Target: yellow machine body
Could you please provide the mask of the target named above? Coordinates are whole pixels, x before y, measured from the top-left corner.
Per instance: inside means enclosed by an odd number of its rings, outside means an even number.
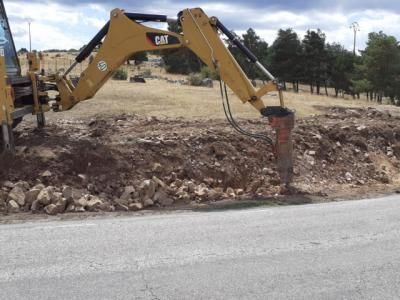
[[[107,81],[119,67],[135,54],[146,51],[157,51],[185,47],[189,49],[195,54],[212,70],[217,72],[222,80],[238,97],[244,103],[248,103],[269,119],[277,131],[278,137],[275,150],[278,160],[278,167],[283,183],[287,183],[291,180],[292,164],[292,151],[291,130],[294,125],[294,114],[284,107],[281,89],[274,77],[264,68],[253,54],[243,45],[214,17],[209,18],[200,8],[184,9],[178,16],[178,20],[182,33],[176,33],[145,26],[135,18],[163,19],[164,23],[167,19],[161,16],[134,14],[129,14],[117,8],[110,12],[110,20],[94,39],[82,50],[69,70],[63,74],[58,73],[45,76],[40,71],[40,61],[35,53],[28,53],[29,69],[27,76],[32,84],[32,92],[33,104],[31,113],[38,115],[38,124],[44,126],[44,112],[48,110],[47,101],[48,97],[46,87],[56,87],[57,93],[54,106],[55,111],[68,110],[80,102],[94,97],[97,92]],[[256,64],[271,80],[257,90],[228,49],[225,42],[219,37],[221,31],[245,53],[252,63]],[[13,103],[12,88],[7,82],[7,78],[0,57],[0,93],[5,96],[0,97],[0,105],[3,109],[0,113],[0,122],[8,126],[12,124]],[[68,77],[69,72],[92,53],[96,47],[97,52],[86,68],[81,74],[77,84]],[[268,107],[264,104],[262,98],[267,92],[277,91],[280,99],[280,106]]]

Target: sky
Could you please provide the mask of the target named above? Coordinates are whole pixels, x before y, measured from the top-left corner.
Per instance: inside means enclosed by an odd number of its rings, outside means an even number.
[[[357,49],[364,49],[368,37],[368,33],[382,31],[400,40],[400,0],[319,0],[313,1],[301,0],[249,0],[245,1],[233,0],[197,1],[167,0],[17,0],[4,0],[17,49],[24,47],[29,48],[28,27],[28,19],[32,20],[31,25],[33,48],[38,50],[79,48],[90,40],[106,22],[109,18],[109,11],[116,7],[124,9],[129,12],[164,14],[174,18],[179,11],[185,8],[200,7],[210,16],[216,16],[229,28],[240,34],[244,33],[250,27],[256,30],[257,34],[270,44],[273,43],[279,29],[293,28],[302,38],[307,30],[315,30],[319,28],[325,33],[328,42],[339,42],[349,50],[353,49],[353,33],[349,26],[354,22],[358,22],[360,29],[357,41]]]

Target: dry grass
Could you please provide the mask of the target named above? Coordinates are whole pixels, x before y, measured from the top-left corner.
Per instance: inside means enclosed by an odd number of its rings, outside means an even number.
[[[66,112],[62,113],[63,117],[72,117],[76,118],[91,117],[100,114],[110,115],[126,113],[135,113],[143,115],[156,116],[194,118],[224,118],[218,82],[216,82],[214,88],[194,87],[174,84],[161,80],[147,80],[146,84],[110,81],[101,89],[94,99],[82,103],[75,107],[72,112]],[[311,95],[306,93],[295,94],[290,92],[284,93],[286,105],[290,108],[296,110],[298,116],[303,117],[321,113],[315,106],[333,106],[355,107],[370,106],[374,104],[361,100],[355,101],[351,100],[337,99],[331,97]],[[230,93],[230,98],[234,114],[239,117],[250,118],[259,117],[259,113],[248,104],[244,104],[232,93]],[[265,96],[264,101],[267,105],[278,105],[278,97],[272,94]]]
[[[71,118],[85,118],[99,115],[112,115],[126,113],[134,113],[151,116],[194,118],[224,118],[218,81],[214,83],[214,88],[196,87],[175,84],[160,80],[147,80],[146,84],[122,82],[110,80],[99,92],[94,99],[84,102],[76,106],[72,111],[59,113],[54,117]],[[284,92],[286,106],[297,111],[297,117],[303,117],[321,113],[315,106],[330,106],[359,107],[376,105],[364,100],[350,100],[310,94],[306,86],[301,86],[301,93]],[[73,55],[64,53],[59,55],[55,53],[45,54],[44,69],[53,71],[57,68],[68,68],[74,59]],[[243,104],[234,94],[230,93],[232,109],[236,116],[246,118],[256,118],[260,115],[251,105]],[[186,76],[166,74],[164,70],[156,67],[150,63],[146,63],[139,68],[132,66],[124,66],[128,71],[130,76],[141,72],[146,69],[150,69],[153,74],[167,77],[175,80],[184,78]],[[278,95],[271,94],[264,97],[264,102],[268,105],[278,105]],[[25,56],[20,56],[21,64],[25,70],[27,64]],[[85,61],[83,66],[78,66],[75,70],[75,75],[86,68]]]

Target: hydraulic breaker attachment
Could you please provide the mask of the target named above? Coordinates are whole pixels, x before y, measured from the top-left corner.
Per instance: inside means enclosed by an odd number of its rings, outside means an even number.
[[[271,127],[276,130],[276,140],[274,149],[274,153],[277,160],[277,166],[280,177],[281,183],[287,186],[292,182],[293,176],[293,151],[292,130],[295,124],[295,116],[294,112],[280,106],[275,107],[268,107],[263,110],[263,115],[268,117],[270,122]]]

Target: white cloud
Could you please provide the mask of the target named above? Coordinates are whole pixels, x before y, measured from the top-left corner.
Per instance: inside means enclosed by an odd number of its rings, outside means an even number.
[[[84,25],[88,25],[92,26],[96,28],[102,28],[105,24],[105,20],[101,18],[89,17],[84,17],[82,18]]]
[[[400,22],[400,14],[382,10],[368,10],[346,13],[339,7],[331,11],[321,10],[305,10],[301,12],[295,12],[283,10],[272,10],[264,7],[259,9],[248,7],[244,4],[226,4],[218,2],[208,2],[201,6],[207,14],[218,16],[223,23],[240,33],[251,27],[270,44],[275,40],[278,29],[283,28],[293,28],[302,38],[307,30],[320,28],[326,34],[328,42],[339,42],[347,48],[352,50],[353,36],[349,26],[352,22],[357,21],[360,25],[361,30],[358,37],[358,48],[363,49],[367,40],[369,32],[381,30],[388,34],[395,35],[400,40],[399,26]],[[50,1],[46,4],[29,2],[22,0],[15,2],[6,1],[6,6],[17,47],[26,47],[28,40],[28,27],[24,18],[30,17],[34,20],[32,24],[32,32],[35,49],[60,48],[78,48],[89,41],[93,36],[104,24],[109,16],[108,8],[100,4],[90,4],[75,6],[60,5]],[[136,12],[167,14],[174,17],[183,7],[179,4],[165,0],[161,0],[156,3],[152,2],[144,5],[135,1],[127,3],[127,9]],[[147,24],[160,28],[165,28],[164,24]]]
[[[22,3],[6,2],[6,8],[17,49],[18,48],[27,47],[29,42],[27,18],[32,20],[31,27],[33,48],[39,50],[55,48],[60,49],[79,48],[88,41],[95,32],[104,25],[105,20],[99,12],[101,7],[94,5],[88,5],[85,7],[69,7],[53,3],[44,4],[36,3]],[[90,16],[94,10],[99,17]]]
[[[89,8],[95,11],[102,13],[108,13],[107,9],[101,5],[99,4],[89,4]]]
[[[251,27],[266,41],[271,45],[275,39],[279,29],[293,28],[302,40],[307,30],[315,30],[320,29],[326,34],[327,42],[332,43],[336,42],[342,44],[349,50],[353,48],[353,33],[350,27],[351,23],[355,21],[359,23],[361,31],[358,34],[357,45],[357,49],[364,49],[370,32],[382,31],[389,35],[393,35],[400,39],[399,27],[400,21],[400,14],[395,13],[382,10],[367,10],[356,12],[346,14],[339,10],[333,10],[329,12],[313,10],[304,11],[300,13],[296,13],[288,11],[283,11],[257,10],[239,5],[225,4],[211,4],[204,7],[205,11],[210,14],[216,14],[222,22],[226,22],[232,28],[236,28],[236,32],[240,34],[244,33],[247,28]]]
[[[6,7],[7,13],[10,19],[14,18],[18,19],[19,18],[21,19],[30,18],[38,22],[49,22],[53,24],[62,24],[69,23],[75,25],[79,23],[80,19],[80,13],[72,8],[50,3],[46,4],[34,3],[23,3],[23,6],[19,3],[10,2],[6,2]]]
[[[74,38],[64,32],[59,28],[41,23],[35,22],[37,23],[32,24],[32,34],[33,48],[41,50],[44,49],[64,49],[77,48],[79,49],[82,45],[82,41]],[[28,34],[25,29],[26,26],[23,24],[19,24],[13,27],[19,32],[23,32],[23,34],[21,35],[14,36],[15,43],[21,47],[28,44],[29,38]],[[35,47],[35,45],[41,45],[41,47]]]

